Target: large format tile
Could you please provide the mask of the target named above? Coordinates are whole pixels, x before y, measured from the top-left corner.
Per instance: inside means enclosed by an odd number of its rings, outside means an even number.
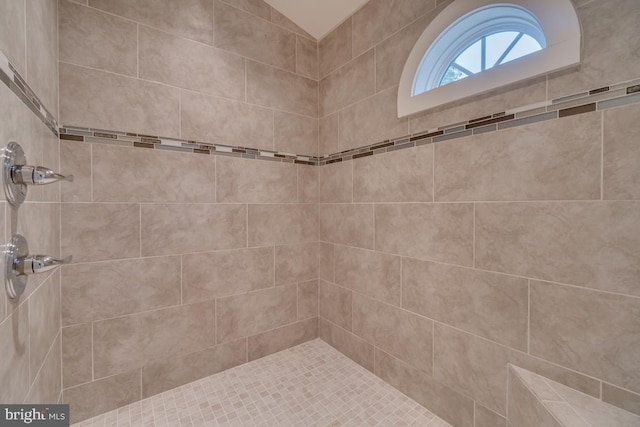
[[[359,202],[429,202],[433,200],[433,144],[414,148],[367,157],[354,161],[353,191],[354,201]]]
[[[15,1],[7,1],[0,3],[0,49],[7,57],[17,70],[23,77],[26,73],[25,13],[26,13],[25,0],[19,0]]]
[[[247,102],[291,113],[301,114],[315,118],[318,113],[318,85],[316,81],[252,61],[248,61],[247,70]]]
[[[375,237],[377,250],[411,257],[467,266],[471,266],[473,259],[473,206],[469,204],[392,204],[388,205],[376,205],[375,217],[376,221]]]
[[[93,182],[93,201],[98,202],[215,202],[216,195],[215,180],[215,158],[211,156],[204,156],[125,147],[119,147],[106,144],[94,144],[92,148]]]
[[[640,299],[541,282],[531,282],[531,327],[530,350],[531,354],[593,376],[635,392],[640,392],[640,362],[637,355],[640,350],[640,340],[637,326],[640,315]]]
[[[602,385],[602,401],[626,410],[640,416],[640,395],[611,385],[603,382]]]
[[[326,342],[354,361],[370,371],[374,372],[374,346],[362,339],[324,319],[319,318],[319,337]]]
[[[528,303],[528,281],[524,279],[465,268],[403,258],[402,263],[402,306],[406,309],[436,320],[515,348],[526,351],[527,347]]]
[[[247,209],[245,205],[229,204],[204,205],[198,204],[189,205],[171,204],[143,204],[141,208],[141,234],[142,256],[149,256],[187,253],[246,247],[246,221]]]
[[[322,280],[319,283],[319,313],[321,317],[349,331],[352,331],[352,293],[350,290],[337,286]]]
[[[179,108],[179,96],[178,89],[119,75],[76,66],[60,62],[60,120],[63,124],[97,128],[129,131],[169,137],[180,137]]]
[[[136,77],[138,69],[137,56],[137,27],[136,23],[66,0],[60,0],[59,5],[59,59],[65,62]]]
[[[214,345],[215,305],[212,301],[146,312],[97,322],[93,322],[94,378],[96,379],[140,368],[152,360],[191,353]]]
[[[215,46],[286,70],[295,71],[296,67],[296,35],[265,20],[257,19],[246,13],[219,1],[215,1]]]
[[[0,341],[3,345],[4,354],[0,361],[0,380],[4,387],[0,387],[0,400],[8,404],[13,403],[17,404],[22,403],[29,389],[30,384],[29,363],[29,319],[28,304],[22,304],[0,323]]]
[[[30,372],[30,381],[33,382],[38,371],[44,362],[52,344],[57,337],[60,329],[60,272],[55,272],[34,292],[28,300],[29,308],[29,350]]]
[[[319,289],[318,279],[303,282],[298,284],[298,288],[297,307],[298,305],[297,316],[297,320],[305,320],[311,318],[317,318],[319,314]]]
[[[33,372],[31,376],[35,376],[29,392],[25,399],[25,403],[40,404],[47,402],[58,402],[62,390],[61,377],[61,347],[60,334],[56,334],[55,340],[49,348],[43,363],[39,368],[39,371]]]
[[[291,204],[287,205],[273,204],[271,205],[249,205],[248,219],[249,229],[248,243],[250,247],[291,244],[316,241],[318,237],[318,206],[311,204]]]
[[[245,144],[253,148],[273,150],[273,137],[274,133],[273,118],[273,112],[265,108],[237,101],[211,96],[189,91],[181,90],[181,101],[180,116],[181,136],[185,139],[217,143],[235,146]]]
[[[297,74],[316,80],[318,79],[318,43],[305,37],[297,36],[296,53],[296,70]]]
[[[308,40],[317,43],[314,37],[312,36],[296,24],[291,20],[274,8],[270,8],[271,10],[271,22],[279,26],[306,38]],[[256,3],[260,2],[265,3],[263,0],[233,0],[236,1],[251,1]]]
[[[393,87],[347,107],[339,112],[339,124],[340,146],[341,150],[355,148],[403,136],[408,134],[408,118],[397,118],[397,87]]]
[[[247,349],[245,340],[234,341],[182,356],[175,357],[152,361],[142,368],[142,397],[146,398],[207,376],[215,374],[246,362]]]
[[[63,387],[66,388],[80,384],[90,382],[93,374],[92,369],[92,327],[91,323],[84,324],[67,327],[62,328],[62,377]]]
[[[63,325],[72,325],[181,304],[180,257],[169,257],[147,258],[72,265],[62,267],[62,317]]]
[[[245,61],[242,57],[189,40],[178,37],[144,26],[140,26],[139,33],[139,78],[154,81],[191,90],[238,100],[244,100],[245,92]]]
[[[252,14],[256,16],[266,20],[270,20],[272,12],[270,5],[262,0],[223,0],[224,2],[237,8]]]
[[[335,283],[360,293],[400,307],[401,299],[401,261],[400,257],[362,249],[336,245],[334,254],[335,258]]]
[[[265,332],[249,337],[247,342],[248,348],[248,359],[249,361],[261,358],[317,338],[318,334],[318,317],[305,320]]]
[[[339,116],[338,112],[333,114],[319,119],[319,155],[326,155],[336,153],[339,151]]]
[[[57,3],[49,0],[32,0],[26,2],[26,54],[27,82],[43,104],[54,117],[58,116],[58,24],[58,12]]]
[[[375,93],[375,75],[374,52],[371,50],[366,53],[352,60],[342,67],[320,81],[319,85],[320,103],[320,116],[325,116],[341,109],[351,104]]]
[[[320,205],[320,240],[327,242],[335,243],[372,249],[374,248],[374,206],[363,204],[327,204],[325,205]]]
[[[320,203],[349,203],[353,201],[353,175],[354,161],[344,161],[325,165],[319,168],[319,199]]]
[[[376,348],[375,361],[375,372],[378,376],[446,421],[457,427],[472,427],[474,423],[474,401],[433,379],[431,375],[418,370]]]
[[[436,201],[468,201],[567,200],[600,199],[601,137],[601,124],[599,111],[561,119],[463,138],[435,145],[435,183]]]
[[[168,0],[89,0],[89,6],[104,10],[108,12],[182,36],[208,44],[213,44],[213,3],[209,0],[185,0],[178,3]]]
[[[604,130],[603,136],[604,140],[603,189],[603,199],[640,199],[640,146],[637,142],[637,136],[640,132],[640,121],[636,120],[640,114],[640,104],[604,111]]]
[[[217,170],[216,193],[217,201],[225,203],[295,203],[297,199],[297,166],[293,164],[216,156],[216,163]]]
[[[274,114],[274,147],[276,151],[288,153],[316,156],[318,151],[318,119],[310,117],[276,111]]]
[[[298,203],[318,203],[319,168],[314,166],[306,165],[298,165]]]
[[[319,247],[319,278],[330,282],[334,282],[334,245],[328,243],[320,242]]]
[[[232,340],[253,335],[297,321],[297,285],[290,285],[261,290],[241,295],[223,298],[216,300],[217,316],[217,325],[216,338],[218,344]]]
[[[274,282],[274,250],[270,247],[257,248],[183,255],[182,260],[182,289],[184,302],[195,302],[243,293],[273,286]]]
[[[353,333],[363,338],[367,341],[408,363],[427,374],[432,374],[433,340],[433,322],[428,319],[415,315],[403,310],[354,293],[353,298]]]
[[[136,204],[73,204],[63,203],[61,207],[61,240],[60,249],[64,256],[74,255],[73,262],[83,262],[116,259],[129,258],[140,256],[140,207]]]
[[[507,423],[507,419],[496,413],[476,403],[475,404],[475,427],[508,427]]]
[[[92,144],[82,141],[83,142],[65,140],[61,140],[59,148],[60,152],[60,173],[64,174],[73,173],[74,177],[74,181],[72,185],[61,185],[61,202],[90,202],[92,199],[92,165],[91,156]]]
[[[317,279],[318,275],[318,242],[309,242],[300,244],[281,246],[275,246],[275,283],[278,285],[300,282]]]
[[[323,38],[319,43],[319,74],[322,79],[336,69],[345,64],[352,59],[352,20],[350,17]]]
[[[120,374],[84,384],[71,388],[65,389],[63,393],[63,402],[70,405],[71,422],[78,422],[104,412],[118,408],[141,399],[141,378],[140,369],[136,371]]]
[[[535,202],[531,203],[500,203],[476,205],[476,266],[483,269],[515,274],[534,278],[616,292],[640,295],[637,279],[640,274],[637,252],[640,242],[640,204],[635,202]]]
[[[550,413],[537,398],[533,392],[526,386],[513,367],[509,367],[508,382],[508,418],[510,425],[526,427],[536,427],[540,426],[549,427],[561,427],[561,425]]]

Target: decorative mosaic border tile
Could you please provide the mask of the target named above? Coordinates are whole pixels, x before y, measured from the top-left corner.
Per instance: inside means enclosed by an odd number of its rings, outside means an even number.
[[[0,50],[0,80],[21,99],[24,104],[58,137],[58,125],[56,120],[52,114],[46,109],[41,101],[4,54]]]

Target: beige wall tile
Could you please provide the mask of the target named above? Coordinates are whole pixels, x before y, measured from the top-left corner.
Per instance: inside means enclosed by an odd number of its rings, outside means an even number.
[[[340,146],[342,150],[360,147],[393,138],[408,135],[408,118],[397,118],[397,87],[393,87],[349,106],[339,112],[339,124]]]
[[[0,325],[0,342],[3,346],[4,352],[3,356],[0,360],[0,381],[3,387],[0,387],[0,400],[8,404],[12,403],[17,404],[22,403],[29,389],[30,384],[29,369],[29,321],[28,304],[20,304]]]
[[[241,295],[223,298],[216,300],[217,316],[217,330],[216,335],[218,344],[239,338],[253,335],[291,323],[295,322],[297,317],[297,285],[291,285],[262,290]]]
[[[377,250],[423,259],[438,261],[466,266],[471,266],[473,259],[473,206],[469,204],[402,204],[398,205],[376,205],[376,224],[375,237]]]
[[[149,25],[178,35],[209,44],[213,43],[213,3],[209,0],[187,0],[176,3],[172,1],[140,0],[89,0],[89,6],[93,7]]]
[[[182,356],[163,359],[150,362],[142,368],[142,397],[146,398],[182,385],[220,372],[246,362],[247,349],[246,340],[241,339]]]
[[[328,243],[320,242],[319,245],[319,278],[330,282],[334,282],[334,245]]]
[[[233,203],[295,203],[297,199],[297,166],[293,164],[216,156],[217,177],[217,186],[216,193],[218,202]]]
[[[297,74],[317,80],[318,78],[318,43],[305,37],[297,36],[296,55],[296,70]]]
[[[640,114],[640,104],[604,111],[604,144],[603,195],[604,199],[640,199],[640,147],[637,143],[637,136],[640,132],[640,122],[636,119]]]
[[[384,350],[428,374],[432,374],[433,340],[433,322],[428,319],[414,315],[406,311],[400,309],[354,293],[353,298],[353,333],[363,338],[367,341]]]
[[[328,242],[373,249],[374,245],[374,206],[362,204],[329,204],[325,205],[320,205],[320,240]]]
[[[139,33],[139,78],[147,80],[155,81],[191,90],[238,100],[244,100],[245,94],[245,62],[244,58],[189,40],[178,37],[144,26],[140,26]]]
[[[319,183],[319,168],[314,166],[304,165],[298,165],[298,203],[318,203]]]
[[[320,116],[326,116],[362,99],[375,93],[375,74],[374,51],[370,50],[349,62],[345,65],[331,74],[321,80],[319,84],[320,108]]]
[[[323,340],[354,361],[370,371],[374,371],[374,347],[362,339],[320,317],[319,322],[319,337]]]
[[[54,116],[58,118],[58,22],[57,3],[49,0],[33,0],[26,2],[26,53],[27,73],[26,78],[28,83],[44,105]]]
[[[216,157],[207,156],[169,152],[139,148],[121,147],[104,144],[95,144],[92,148],[93,180],[93,200],[97,202],[215,202],[216,194],[215,181]]]
[[[353,201],[353,173],[354,161],[344,161],[321,166],[319,172],[320,177],[319,186],[319,197],[320,203],[348,203]]]
[[[92,180],[91,143],[62,140],[60,142],[60,173],[65,174],[73,173],[74,177],[74,181],[72,185],[61,185],[61,200],[64,202],[88,202],[92,200]]]
[[[89,8],[66,0],[60,0],[59,5],[59,59],[65,62],[136,77],[138,69],[137,23]]]
[[[352,20],[350,17],[323,38],[319,43],[319,76],[323,78],[352,59]]]
[[[271,8],[271,22],[279,26],[295,33],[315,42],[315,38],[305,31],[284,15],[274,8]],[[255,1],[261,1],[257,0]]]
[[[638,77],[637,70],[640,63],[640,57],[629,52],[638,52],[640,48],[640,40],[634,36],[635,32],[635,23],[640,20],[640,11],[636,5],[625,0],[607,0],[609,1],[589,2],[577,9],[582,31],[582,51],[580,67],[569,71],[550,76],[549,81],[549,95],[551,99],[578,92],[598,88],[616,82],[630,80]],[[610,31],[613,25],[618,31]]]
[[[249,247],[259,246],[292,244],[315,241],[318,237],[318,205],[303,204],[275,205],[249,205],[248,221],[249,227],[249,236],[248,241]]]
[[[62,381],[65,388],[92,381],[92,327],[90,322],[84,324],[62,328]]]
[[[23,77],[26,76],[26,46],[25,39],[26,35],[25,24],[25,15],[26,13],[25,0],[18,0],[16,1],[7,1],[0,3],[0,49]]]
[[[433,200],[433,145],[428,145],[362,158],[354,161],[353,184],[354,201],[361,202],[429,202]]]
[[[275,134],[274,145],[276,151],[314,156],[318,154],[318,119],[299,115],[279,112],[274,112],[274,130]]]
[[[501,415],[506,415],[507,385],[507,367],[509,360],[509,349],[437,323],[435,327],[434,346],[434,379],[448,385]]]
[[[318,85],[316,81],[252,61],[248,61],[247,88],[247,102],[287,112],[301,114],[315,118],[318,114]]]
[[[319,155],[326,155],[336,153],[340,151],[339,146],[339,134],[338,136],[339,128],[339,116],[337,112],[331,115],[324,117],[319,120]]]
[[[71,422],[75,423],[105,412],[116,409],[141,399],[141,374],[139,369],[135,371],[121,374],[84,384],[71,388],[65,389],[63,393],[63,402],[70,405]]]
[[[248,357],[249,361],[261,358],[273,353],[284,350],[311,340],[317,338],[318,334],[318,317],[305,320],[255,335],[248,338]]]
[[[640,220],[639,204],[632,202],[591,202],[537,203],[476,204],[476,266],[483,269],[510,273],[530,277],[616,292],[640,295],[637,282],[640,272],[640,266],[634,253],[640,242],[640,230],[637,226]]]
[[[212,142],[236,146],[242,141],[251,141],[251,148],[273,150],[273,112],[265,108],[227,99],[209,96],[184,90],[181,93],[181,105],[180,112],[181,134],[182,138],[206,142]]]
[[[280,285],[317,279],[318,275],[318,242],[310,242],[306,243],[275,247],[275,281],[276,285]]]
[[[30,379],[32,383],[35,379],[35,376],[43,363],[52,344],[57,337],[60,329],[60,274],[58,270],[50,276],[31,296],[28,300],[29,308],[29,345]]]
[[[595,112],[561,119],[528,125],[496,132],[458,139],[441,144],[435,144],[436,163],[435,167],[436,197],[437,201],[550,200],[600,199],[601,137],[601,113]]]
[[[39,371],[33,372],[32,376],[38,375],[34,379],[30,391],[25,399],[25,403],[40,404],[47,402],[57,402],[62,390],[61,378],[61,346],[60,334],[56,334],[55,340],[48,350],[44,361],[41,366]]]
[[[141,235],[142,255],[147,256],[199,252],[246,247],[246,206],[231,204],[201,205],[186,205],[172,204],[168,205],[150,204],[143,204],[141,208],[141,220],[142,228]]]
[[[311,318],[317,318],[319,311],[319,290],[318,279],[309,281],[298,284],[298,320],[303,320]]]
[[[180,137],[178,89],[136,79],[76,66],[60,62],[60,121],[65,124],[112,130],[121,130],[170,137]]]
[[[271,16],[271,7],[267,3],[262,0],[222,0],[222,1],[239,9],[243,10],[261,18],[268,20],[270,20]]]
[[[397,306],[401,306],[401,261],[400,257],[362,249],[335,245],[335,283],[360,293]]]
[[[140,259],[69,265],[62,268],[62,321],[64,326],[99,320],[181,304],[181,272],[180,257],[144,258]]]
[[[560,427],[561,425],[550,413],[536,397],[533,393],[524,383],[512,367],[510,367],[508,378],[508,411],[509,415],[508,420],[511,425],[516,425],[524,427],[534,427],[539,426]]]
[[[507,419],[496,413],[476,403],[475,406],[475,427],[508,427],[507,423]]]
[[[435,7],[435,2],[431,0],[394,0],[390,1],[386,0],[372,0],[366,4],[353,15],[353,51],[357,55],[375,45]]]
[[[608,382],[636,392],[640,392],[640,371],[638,364],[637,320],[640,315],[640,300],[633,298],[541,282],[532,282],[531,287],[530,353],[553,362],[602,379]]]
[[[138,257],[140,253],[140,206],[135,204],[65,204],[61,204],[61,240],[60,249],[64,256],[74,255],[73,262],[83,262]]]
[[[474,402],[467,397],[434,380],[431,376],[408,365],[376,348],[375,358],[376,362],[375,372],[378,376],[446,421],[457,427],[472,427],[474,422]]]
[[[296,35],[265,20],[257,19],[246,13],[219,1],[215,1],[215,37],[214,46],[290,71],[296,71]]]
[[[152,360],[187,354],[209,347],[214,346],[215,305],[212,301],[135,314],[93,323],[94,378],[97,379],[140,368]]]
[[[453,266],[402,258],[402,307],[411,311],[523,351],[527,351],[528,297],[528,280],[524,279]]]
[[[319,283],[319,312],[321,317],[349,331],[352,331],[352,292],[349,290],[322,280]]]
[[[184,302],[194,302],[228,296],[274,286],[274,249],[270,247],[258,248],[185,255],[182,256],[182,289]]]
[[[605,402],[624,409],[637,415],[640,415],[640,395],[619,388],[603,382],[602,387],[602,400]]]

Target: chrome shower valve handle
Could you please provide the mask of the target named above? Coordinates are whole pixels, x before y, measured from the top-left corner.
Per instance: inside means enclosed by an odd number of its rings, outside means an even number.
[[[15,184],[36,185],[45,185],[60,181],[64,181],[73,182],[74,177],[71,175],[65,176],[57,173],[47,167],[24,165],[15,165],[11,168],[10,175],[12,180]]]

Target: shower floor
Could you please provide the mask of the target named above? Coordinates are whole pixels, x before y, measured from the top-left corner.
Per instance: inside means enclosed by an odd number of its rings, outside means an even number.
[[[405,426],[438,427],[451,426],[321,340],[317,339],[197,381],[78,423],[73,425],[78,427],[99,426],[296,426]]]

